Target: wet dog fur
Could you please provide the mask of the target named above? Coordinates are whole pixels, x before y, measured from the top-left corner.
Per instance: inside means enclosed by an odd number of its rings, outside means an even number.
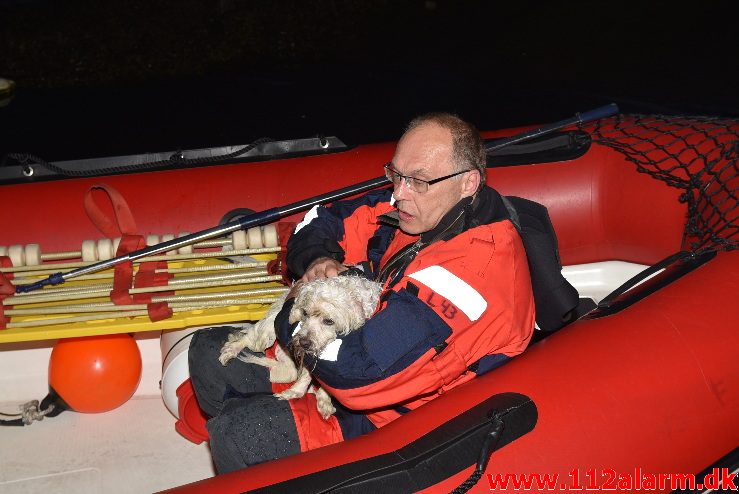
[[[318,358],[328,346],[339,337],[359,328],[373,315],[379,301],[381,285],[359,276],[339,276],[330,278],[310,281],[300,287],[289,315],[290,324],[299,323],[286,350],[278,346],[275,353],[275,359],[240,353],[246,348],[254,352],[262,352],[273,345],[276,338],[274,322],[286,299],[286,294],[271,306],[264,318],[253,325],[231,335],[222,348],[219,360],[224,365],[235,356],[245,362],[264,366],[270,369],[270,382],[293,383],[292,387],[274,396],[284,400],[300,398],[309,390],[312,380],[309,370],[302,365],[305,354]],[[330,396],[321,388],[315,390],[319,412],[326,419],[335,412]]]

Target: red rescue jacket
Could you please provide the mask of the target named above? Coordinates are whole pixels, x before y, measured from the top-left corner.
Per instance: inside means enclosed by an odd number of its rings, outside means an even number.
[[[391,190],[372,192],[355,200],[336,203],[329,208],[319,207],[308,213],[288,243],[288,266],[299,277],[311,261],[321,256],[332,257],[348,265],[363,265],[370,275],[384,282],[385,290],[379,310],[362,328],[342,338],[329,355],[322,354],[315,362],[309,362],[318,381],[339,403],[338,417],[345,439],[380,427],[452,388],[470,380],[524,350],[530,340],[534,326],[534,302],[525,250],[497,192],[486,186],[474,200],[464,200],[445,216],[434,230],[418,236],[407,235],[392,225]],[[278,317],[276,325],[280,342],[286,344],[293,330],[285,317]],[[289,312],[289,302],[281,315]]]

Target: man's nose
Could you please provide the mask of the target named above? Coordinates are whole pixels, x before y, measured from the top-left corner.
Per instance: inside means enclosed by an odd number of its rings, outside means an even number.
[[[401,179],[398,183],[398,185],[394,185],[393,194],[396,200],[404,200],[407,195],[409,191],[409,187],[406,183],[405,179]]]

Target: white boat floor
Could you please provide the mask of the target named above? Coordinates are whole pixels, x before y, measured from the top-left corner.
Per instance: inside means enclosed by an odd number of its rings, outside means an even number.
[[[158,491],[213,476],[214,472],[207,443],[196,445],[181,437],[174,429],[174,419],[158,396],[136,396],[116,410],[99,414],[82,414],[68,411],[25,427],[0,427],[0,492],[7,494],[24,494],[73,493],[77,494],[118,493],[145,493]],[[0,403],[0,410],[4,412],[16,410],[18,403]]]

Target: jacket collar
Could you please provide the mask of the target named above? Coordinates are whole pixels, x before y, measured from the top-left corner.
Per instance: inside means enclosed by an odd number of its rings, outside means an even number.
[[[464,198],[454,206],[444,215],[436,227],[420,235],[421,244],[428,244],[438,240],[448,240],[471,228],[481,225],[509,219],[509,215],[499,193],[486,185],[475,196]],[[397,209],[378,217],[378,221],[396,228],[400,227]]]

